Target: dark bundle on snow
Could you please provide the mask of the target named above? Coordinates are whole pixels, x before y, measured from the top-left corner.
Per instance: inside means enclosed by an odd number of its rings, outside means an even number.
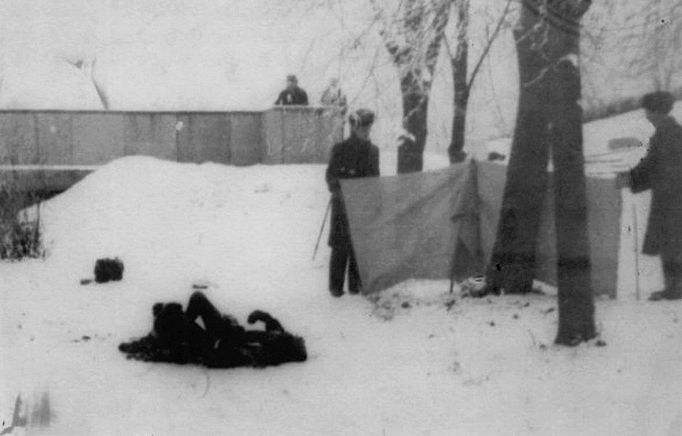
[[[490,161],[503,161],[506,159],[506,155],[496,152],[490,152],[488,155],[487,160]]]
[[[121,281],[123,274],[124,266],[121,260],[117,258],[111,259],[107,258],[96,260],[95,270],[94,270],[96,283],[106,283],[110,281]]]
[[[130,342],[120,344],[119,349],[130,359],[145,361],[203,365],[211,368],[260,367],[273,366],[288,362],[301,362],[307,360],[307,353],[304,340],[284,330],[280,322],[266,312],[258,310],[251,313],[248,318],[248,324],[263,322],[266,330],[245,330],[232,316],[220,314],[201,292],[195,292],[190,299],[187,310],[183,311],[180,303],[156,303],[153,307],[154,322],[152,332],[146,336]],[[205,328],[200,327],[194,320],[201,316]]]

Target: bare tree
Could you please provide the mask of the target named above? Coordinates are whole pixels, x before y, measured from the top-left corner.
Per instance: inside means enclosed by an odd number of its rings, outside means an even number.
[[[89,67],[89,71],[86,71],[86,73],[92,82],[94,86],[100,100],[105,110],[110,110],[110,102],[104,87],[100,80],[97,79],[96,72],[96,63],[97,59],[93,58]]]
[[[520,80],[520,93],[518,111],[497,236],[492,259],[487,272],[490,290],[497,291],[503,289],[508,293],[531,292],[535,269],[535,249],[544,194],[547,184],[547,165],[551,149],[554,168],[553,172],[558,264],[558,283],[559,329],[556,339],[557,344],[573,345],[595,337],[594,312],[587,221],[582,129],[582,110],[578,103],[581,90],[579,63],[580,20],[591,4],[591,0],[524,0],[519,20],[514,31],[518,57]]]
[[[453,1],[457,19],[455,23],[456,29],[454,39],[455,51],[451,50],[451,45],[445,37],[445,42],[450,60],[454,91],[452,131],[448,152],[451,163],[463,161],[466,155],[463,151],[465,143],[466,119],[469,100],[474,82],[486,57],[495,41],[506,23],[511,10],[512,0],[507,0],[503,11],[496,20],[492,32],[486,22],[486,36],[483,49],[474,63],[469,75],[469,53],[470,37],[469,33],[470,21],[470,0]]]
[[[641,12],[644,21],[641,27],[635,28],[632,37],[634,41],[640,41],[638,49],[634,51],[635,56],[630,62],[630,70],[632,74],[649,76],[654,88],[658,90],[670,90],[673,84],[674,75],[682,69],[682,4],[677,0],[649,0]]]
[[[624,2],[616,0],[602,0],[594,5],[594,9],[584,21],[581,31],[583,54],[581,65],[585,91],[583,104],[586,121],[602,116],[610,116],[638,108],[640,96],[647,91],[666,90],[677,94],[682,87],[682,3],[676,0],[649,0],[638,2]]]
[[[391,8],[379,0],[370,0],[372,6],[380,26],[380,32],[386,48],[399,72],[404,127],[416,138],[398,151],[398,172],[403,173],[423,170],[423,153],[428,133],[427,122],[429,97],[434,73],[452,2],[451,0],[404,0],[395,8]]]
[[[103,109],[108,110],[109,108],[109,101],[102,85],[95,77],[95,68],[96,58],[79,58],[75,60],[64,58],[64,61],[75,67],[85,78],[91,82],[98,96],[99,100],[102,105]]]

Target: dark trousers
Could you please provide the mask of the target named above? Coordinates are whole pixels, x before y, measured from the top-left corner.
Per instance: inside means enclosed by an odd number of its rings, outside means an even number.
[[[192,294],[189,300],[187,308],[185,312],[185,316],[190,322],[196,326],[195,320],[200,317],[205,327],[205,334],[214,344],[216,340],[227,341],[232,344],[240,343],[243,339],[244,333],[244,328],[240,326],[236,320],[230,316],[221,314],[202,292],[197,291]]]
[[[258,321],[263,321],[266,325],[266,331],[254,330],[246,331],[240,326],[236,320],[229,316],[221,314],[218,310],[202,292],[197,291],[192,294],[189,300],[185,315],[189,321],[194,322],[197,318],[201,318],[204,325],[206,334],[214,341],[220,339],[224,341],[228,340],[232,343],[250,342],[259,341],[270,338],[276,334],[285,333],[279,321],[272,317],[267,312],[257,311],[253,312],[249,318],[249,324]]]
[[[348,267],[348,288],[350,293],[358,293],[361,288],[361,282],[357,264],[351,244],[332,245],[331,250],[329,277],[329,288],[331,292],[338,293],[343,293],[346,270]]]
[[[194,292],[190,297],[187,308],[185,312],[186,316],[190,321],[194,321],[198,318],[201,318],[206,330],[209,334],[216,335],[222,330],[224,322],[222,314],[217,309],[202,292]]]
[[[682,264],[676,260],[671,260],[663,258],[662,263],[666,290],[670,292],[675,293],[682,294]]]

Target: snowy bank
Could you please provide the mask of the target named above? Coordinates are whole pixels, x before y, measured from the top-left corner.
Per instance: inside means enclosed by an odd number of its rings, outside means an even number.
[[[682,429],[682,413],[676,401],[682,391],[681,304],[626,301],[599,301],[596,318],[607,347],[585,344],[571,350],[552,346],[557,318],[554,296],[507,297],[478,300],[452,300],[447,282],[407,281],[384,293],[375,304],[361,297],[330,298],[326,289],[328,251],[323,243],[315,262],[311,256],[328,197],[321,166],[234,167],[172,163],[133,156],[110,163],[45,205],[42,212],[49,253],[47,260],[0,265],[0,342],[4,357],[0,361],[0,419],[9,422],[17,393],[28,399],[47,391],[53,419],[43,434],[187,434],[284,435],[615,434],[664,434]],[[207,292],[221,310],[234,314],[241,322],[254,307],[271,311],[291,331],[306,337],[310,361],[266,369],[208,370],[201,368],[127,361],[116,347],[122,341],[149,331],[153,301],[187,300],[192,282],[199,280],[211,283]],[[79,286],[79,279],[91,275],[96,257],[118,255],[127,264],[123,282],[97,286]]]

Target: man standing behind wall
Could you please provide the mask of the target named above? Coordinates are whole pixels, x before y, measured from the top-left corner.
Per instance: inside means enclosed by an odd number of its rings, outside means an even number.
[[[308,105],[308,97],[306,92],[298,86],[298,81],[296,75],[289,75],[287,78],[286,87],[279,95],[274,105]]]
[[[349,120],[351,131],[350,137],[332,148],[330,161],[326,173],[326,180],[331,194],[332,212],[331,217],[329,243],[331,250],[329,277],[329,291],[335,297],[342,297],[346,272],[348,267],[348,290],[352,295],[361,292],[361,281],[351,240],[348,221],[341,193],[340,179],[367,177],[379,177],[379,149],[371,143],[369,138],[374,119],[374,112],[364,109],[360,109],[350,115]]]

